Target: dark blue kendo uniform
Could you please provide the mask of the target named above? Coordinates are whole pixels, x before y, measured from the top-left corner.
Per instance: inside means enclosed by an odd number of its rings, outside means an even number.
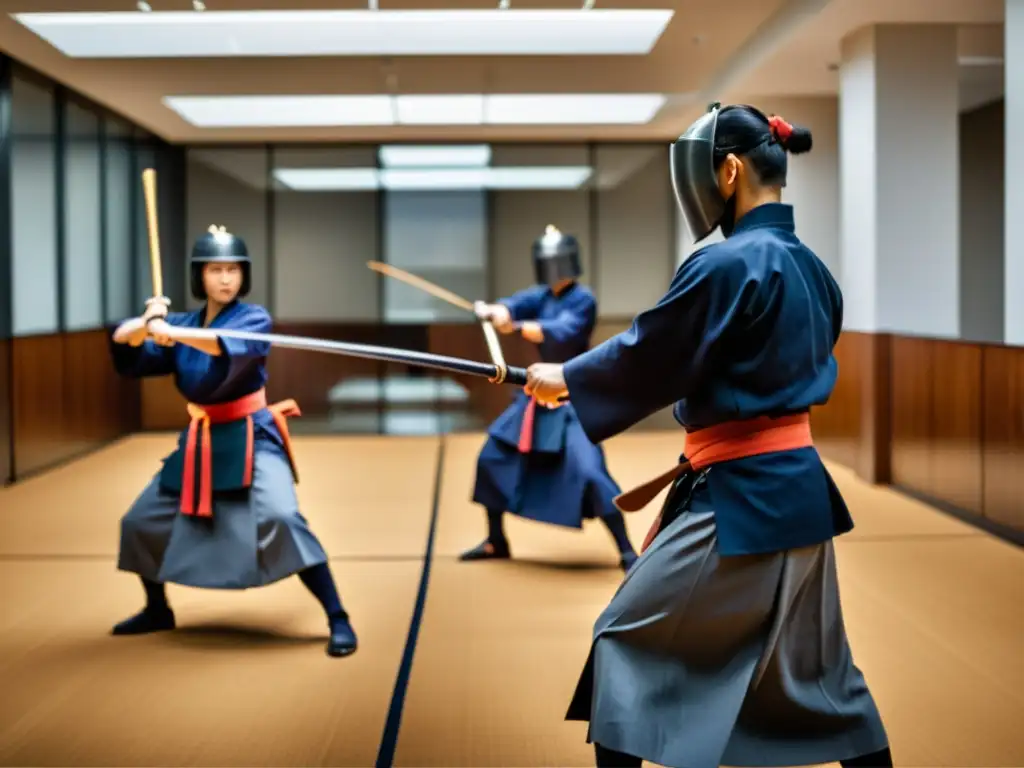
[[[464,560],[507,557],[511,554],[500,523],[505,510],[531,520],[579,529],[584,519],[599,518],[605,523],[619,547],[623,568],[628,568],[637,558],[627,536],[625,522],[613,499],[622,491],[608,472],[603,449],[587,438],[570,403],[551,409],[535,403],[527,394],[519,392],[509,407],[493,423],[479,458],[473,500],[488,509],[490,528],[488,542],[462,555]],[[591,289],[574,281],[579,269],[568,259],[555,267],[534,249],[539,275],[545,281],[500,300],[515,322],[536,321],[544,333],[538,349],[543,361],[564,363],[588,350],[597,315],[597,303]],[[567,238],[575,254],[575,238]],[[530,410],[533,424],[529,430]]]
[[[119,374],[134,378],[173,376],[177,390],[190,402],[204,408],[236,404],[256,395],[256,405],[244,415],[209,425],[209,435],[197,439],[195,450],[208,438],[210,483],[208,516],[196,509],[195,476],[201,477],[202,460],[190,459],[191,427],[183,430],[174,450],[122,520],[118,568],[140,576],[148,599],[144,610],[114,626],[114,635],[133,635],[174,629],[177,621],[165,594],[165,582],[197,588],[242,589],[264,586],[296,574],[324,607],[330,630],[326,652],[335,657],[355,653],[358,642],[336,588],[326,552],[300,512],[294,486],[295,477],[288,440],[261,396],[267,381],[268,343],[220,338],[221,355],[211,355],[182,343],[166,348],[149,339],[137,348],[111,340],[112,359]],[[239,294],[214,317],[208,327],[262,333],[270,332],[273,320],[265,308],[238,300],[250,291],[251,261],[244,240],[213,227],[194,244],[190,266],[193,297],[208,300],[202,276],[207,263],[239,264],[243,276]],[[167,315],[167,325],[189,328],[205,327],[209,303],[194,311]]]
[[[699,241],[720,225],[727,239],[700,249],[679,268],[665,297],[635,318],[631,328],[565,364],[562,374],[588,438],[601,442],[674,402],[676,418],[698,444],[710,431],[724,445],[733,429],[735,454],[696,469],[685,463],[665,502],[657,533],[594,626],[590,653],[566,717],[587,722],[599,765],[640,766],[642,760],[666,766],[781,766],[841,762],[845,766],[891,766],[887,734],[863,675],[854,663],[843,623],[833,540],[854,527],[850,514],[810,438],[808,410],[827,401],[837,380],[834,348],[842,328],[842,294],[830,271],[796,235],[792,207],[779,203],[760,204],[734,222],[714,174],[713,151],[744,154],[786,139],[770,120],[754,110],[729,116],[733,132],[716,144],[717,104],[673,145],[673,185],[691,232]],[[754,453],[750,445],[774,425],[807,424],[806,441]],[[785,184],[785,164],[772,182]],[[734,127],[744,121],[752,128],[745,135]]]

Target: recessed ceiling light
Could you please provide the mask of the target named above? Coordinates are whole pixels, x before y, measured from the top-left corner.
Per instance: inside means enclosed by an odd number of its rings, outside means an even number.
[[[386,145],[381,147],[378,154],[382,166],[388,168],[414,168],[418,167],[441,168],[452,168],[459,167],[478,168],[487,166],[491,160],[491,147],[484,144],[463,146]]]
[[[558,125],[647,124],[667,101],[663,94],[555,94],[533,95],[497,95],[335,96],[331,95],[275,96],[167,96],[162,101],[192,125],[205,128],[249,127],[300,127],[422,125]]]
[[[958,58],[958,65],[965,67],[997,67],[1004,65],[1004,60],[1002,56],[962,56]]]
[[[503,10],[495,8],[464,10],[339,10],[160,12],[141,14],[129,12],[15,13],[12,17],[68,56],[88,58],[263,57],[279,56],[588,55],[648,55],[674,14],[672,9],[595,9],[584,13],[577,9]]]
[[[275,180],[294,191],[318,192],[335,191],[371,191],[379,189],[399,191],[484,190],[539,190],[578,189],[591,177],[592,169],[586,166],[546,166],[542,167],[502,167],[439,169],[420,168],[410,169],[297,168],[279,168],[274,171]]]
[[[484,121],[488,124],[510,125],[517,124],[647,124],[662,107],[666,100],[663,94],[552,94],[536,95],[514,94],[486,96]]]
[[[394,122],[391,98],[382,95],[356,96],[231,96],[166,97],[163,102],[193,125],[204,127],[298,127],[390,125]]]
[[[274,170],[274,177],[282,185],[297,191],[374,191],[380,187],[377,170],[370,168],[279,168]]]
[[[456,95],[404,95],[395,98],[396,120],[398,124],[413,125],[480,125],[484,122],[485,97],[478,94],[460,94]]]

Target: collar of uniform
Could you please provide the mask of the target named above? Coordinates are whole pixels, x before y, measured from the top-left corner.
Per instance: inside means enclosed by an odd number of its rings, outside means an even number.
[[[555,293],[553,287],[549,285],[546,286],[547,294],[555,298],[560,299],[569,295],[578,285],[578,281],[574,281],[567,286],[561,293]]]
[[[767,203],[752,209],[736,223],[733,234],[738,234],[743,231],[767,227],[784,229],[790,231],[795,231],[793,208],[790,204],[776,203]]]

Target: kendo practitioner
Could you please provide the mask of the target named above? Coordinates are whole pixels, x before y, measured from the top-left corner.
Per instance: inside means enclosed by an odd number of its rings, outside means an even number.
[[[265,307],[240,301],[251,289],[251,261],[244,240],[213,226],[195,243],[190,260],[192,295],[206,303],[197,311],[168,314],[167,299],[151,299],[142,318],[126,321],[113,334],[111,348],[117,372],[130,377],[174,376],[177,388],[187,400],[191,423],[181,434],[177,446],[122,520],[118,569],[139,574],[147,601],[141,612],[113,627],[113,635],[132,635],[175,629],[175,616],[165,593],[165,583],[212,589],[244,589],[269,585],[296,573],[325,609],[329,628],[328,655],[345,657],[357,649],[357,639],[338,595],[326,553],[299,510],[294,485],[297,474],[286,418],[300,414],[294,400],[267,405],[266,394],[268,344],[233,339],[197,340],[176,335],[176,329],[208,327],[267,333],[273,324]]]
[[[808,409],[828,401],[838,374],[833,351],[842,327],[843,300],[836,279],[795,233],[793,208],[780,202],[787,175],[787,154],[811,150],[811,134],[749,106],[714,106],[671,147],[671,176],[677,200],[697,243],[720,227],[726,240],[698,249],[678,270],[664,298],[636,317],[630,329],[562,365],[546,362],[529,368],[527,391],[546,403],[568,396],[587,436],[599,443],[671,403],[687,437],[680,465],[642,488],[651,500],[661,488],[672,487],[641,556],[595,624],[591,651],[566,717],[589,722],[588,742],[595,743],[597,766],[641,766],[641,760],[672,767],[783,766],[830,763],[877,768],[892,766],[886,730],[862,674],[853,662],[841,611],[833,539],[853,529],[852,517],[812,442]]]
[[[584,519],[599,517],[611,534],[620,552],[620,566],[626,571],[638,558],[630,541],[623,516],[612,501],[621,491],[608,472],[603,449],[588,440],[570,404],[556,403],[541,405],[521,391],[490,427],[487,440],[479,456],[473,500],[487,509],[488,533],[486,541],[461,555],[463,561],[511,558],[511,550],[502,524],[505,510],[532,520],[579,530]],[[519,331],[525,339],[537,345],[542,360],[562,363],[588,350],[597,315],[597,303],[592,291],[577,281],[581,273],[578,239],[551,226],[532,246],[537,284],[493,304],[477,303],[476,311],[479,318],[490,321],[499,332],[507,334]]]

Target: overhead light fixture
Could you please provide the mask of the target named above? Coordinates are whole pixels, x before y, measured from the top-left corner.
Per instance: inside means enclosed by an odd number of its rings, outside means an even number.
[[[282,185],[294,191],[314,192],[341,191],[349,192],[382,190],[393,191],[541,190],[568,190],[580,188],[592,176],[592,168],[585,166],[543,166],[535,167],[435,168],[381,169],[321,168],[279,168],[274,171],[275,179]]]
[[[540,166],[536,167],[493,167],[488,170],[488,188],[495,190],[566,190],[579,188],[592,176],[592,169],[587,166]]]
[[[958,58],[958,66],[967,67],[997,67],[1004,65],[1004,59],[1000,56],[962,56]]]
[[[405,95],[395,97],[396,124],[413,125],[480,125],[484,123],[485,105],[485,96],[472,94],[461,94],[457,95]]]
[[[390,99],[386,96],[233,96],[165,97],[163,102],[191,124],[201,127],[317,127],[327,126],[376,126],[391,125],[394,121]]]
[[[487,190],[488,168],[459,168],[457,169],[385,169],[380,172],[381,185],[383,189],[391,191],[432,191]]]
[[[201,12],[206,10],[206,4],[201,0],[192,0],[193,10],[197,12]]]
[[[647,124],[663,106],[666,100],[663,94],[551,94],[537,95],[515,94],[495,94],[486,97],[484,123],[497,125],[614,124]]]
[[[382,146],[378,153],[380,164],[386,168],[481,168],[489,165],[491,158],[491,149],[488,144],[460,146],[388,145]]]
[[[371,168],[280,168],[274,170],[274,177],[282,185],[296,191],[375,191],[380,187],[377,169]]]
[[[162,102],[191,124],[203,128],[258,127],[317,127],[427,125],[614,125],[645,124],[651,121],[666,102],[663,94],[553,94],[535,95],[512,94],[508,95],[431,95],[397,96],[380,95],[354,96],[349,95],[165,96]]]
[[[151,12],[152,8],[146,0],[137,0],[136,7],[138,11],[143,12]]]
[[[646,55],[651,51],[675,13],[672,9],[600,9],[581,14],[578,9],[491,9],[453,10],[334,10],[163,12],[144,14],[118,12],[12,13],[13,18],[69,57],[90,58],[264,57],[289,56],[377,56]]]

